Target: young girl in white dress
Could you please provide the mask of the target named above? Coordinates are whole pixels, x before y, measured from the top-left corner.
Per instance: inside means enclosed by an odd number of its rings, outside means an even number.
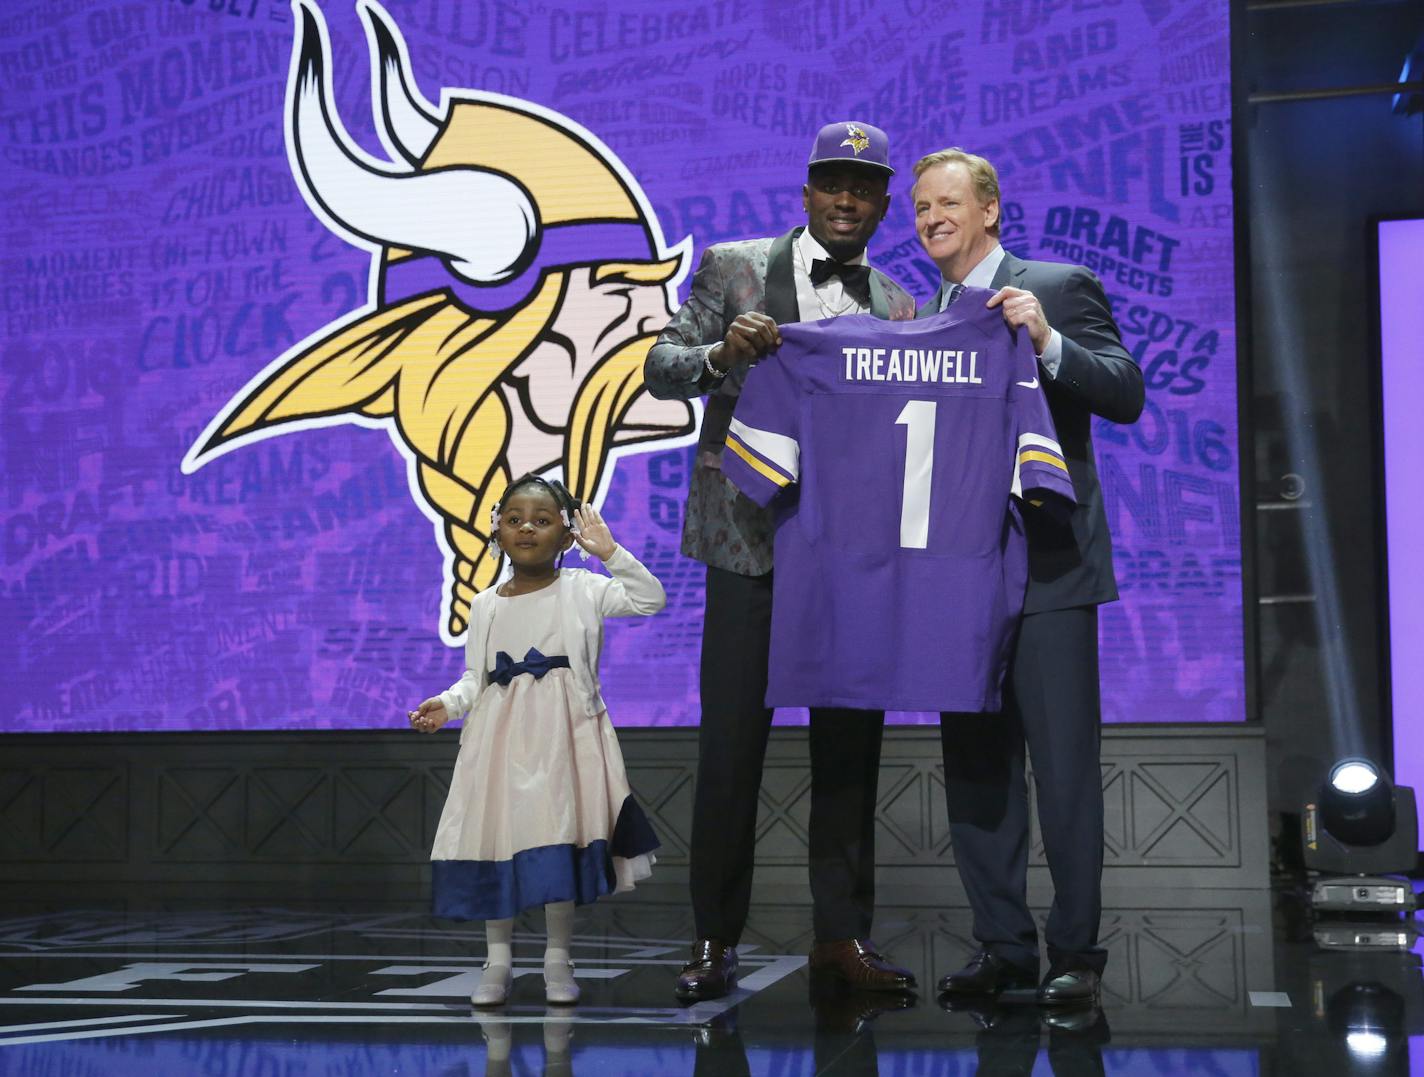
[[[579,995],[569,954],[574,906],[631,886],[649,875],[657,840],[629,790],[618,742],[601,697],[597,670],[605,616],[652,615],[665,605],[665,592],[655,577],[615,541],[593,505],[579,505],[560,484],[528,475],[513,482],[492,514],[492,543],[509,559],[513,575],[501,586],[479,593],[471,604],[464,676],[454,686],[408,713],[413,729],[432,733],[451,720],[465,719],[454,772],[432,849],[435,916],[486,922],[488,951],[484,971],[471,999],[476,1006],[501,1005],[509,996],[512,979],[512,917],[527,908],[544,906],[547,932],[544,971],[547,1002],[573,1004]],[[602,561],[612,576],[561,568],[562,556],[575,542]]]

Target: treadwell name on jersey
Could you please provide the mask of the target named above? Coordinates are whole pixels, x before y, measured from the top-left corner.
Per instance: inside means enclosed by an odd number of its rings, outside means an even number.
[[[865,382],[906,382],[952,384],[984,384],[977,370],[978,351],[970,350],[896,348],[890,349],[845,346],[841,349],[845,360],[845,380]]]

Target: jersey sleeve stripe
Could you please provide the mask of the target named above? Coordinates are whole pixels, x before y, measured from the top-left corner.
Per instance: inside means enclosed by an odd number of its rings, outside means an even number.
[[[1063,455],[1060,444],[1055,440],[1044,435],[1029,432],[1020,434],[1016,447],[1021,451],[1027,447],[1038,447],[1046,449],[1060,456]]]
[[[763,461],[739,442],[730,432],[726,440],[726,446],[759,474],[780,487],[788,486],[793,480],[787,477]]]
[[[1024,450],[1019,455],[1019,464],[1035,461],[1045,463],[1060,469],[1066,473],[1069,469],[1061,458],[1046,452],[1035,450]]]
[[[796,481],[799,476],[799,444],[793,438],[751,426],[733,417],[729,426],[729,442],[734,436],[743,447],[750,450],[766,463],[783,474],[788,481]]]

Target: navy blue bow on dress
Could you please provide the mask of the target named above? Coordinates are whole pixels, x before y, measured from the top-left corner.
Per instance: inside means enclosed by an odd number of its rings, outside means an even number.
[[[507,687],[515,676],[526,673],[540,679],[551,670],[557,668],[570,668],[568,656],[546,656],[531,646],[523,660],[516,662],[507,652],[501,651],[496,652],[495,668],[487,673],[487,682]]]

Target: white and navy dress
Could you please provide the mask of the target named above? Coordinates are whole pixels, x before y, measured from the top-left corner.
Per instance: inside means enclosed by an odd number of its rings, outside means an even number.
[[[486,627],[480,686],[466,715],[456,764],[432,850],[435,915],[460,920],[502,919],[516,915],[520,910],[571,899],[580,905],[623,889],[648,876],[659,844],[638,804],[632,798],[614,728],[597,692],[595,671],[582,668],[590,658],[595,670],[601,623],[589,647],[589,585],[618,583],[580,570],[562,570],[558,581],[538,591],[508,598],[486,591],[472,610],[472,636],[478,626]],[[459,684],[446,694],[447,709],[467,701],[469,685],[477,673],[468,647],[464,699]],[[617,605],[617,595],[596,594],[592,608],[598,615]],[[652,576],[628,554],[620,553],[650,580]]]

